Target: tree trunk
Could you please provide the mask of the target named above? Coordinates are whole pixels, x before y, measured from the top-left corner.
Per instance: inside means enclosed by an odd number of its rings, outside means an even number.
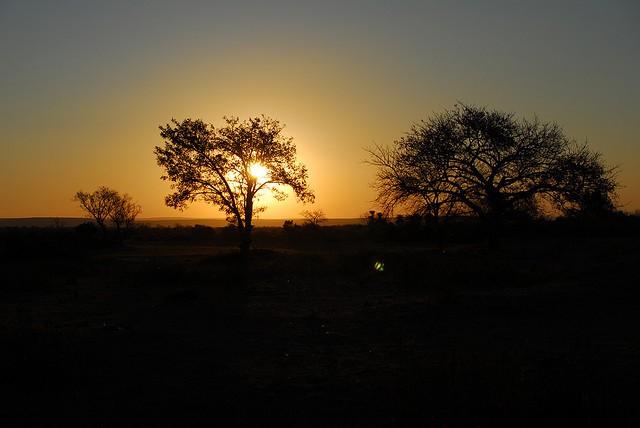
[[[97,221],[97,222],[100,227],[102,231],[102,239],[103,241],[107,241],[107,233],[106,226],[104,223],[104,221]]]
[[[251,228],[246,226],[245,227],[241,234],[241,243],[240,247],[242,262],[248,262],[250,254],[251,234]]]
[[[443,252],[444,252],[444,233],[440,218],[439,220],[436,216],[435,221],[436,233],[437,247],[438,251]]]
[[[241,253],[241,257],[244,263],[248,262],[250,254],[251,238],[252,226],[253,202],[251,198],[249,198],[245,207],[245,216],[244,227],[241,231],[241,243],[240,247]]]
[[[122,244],[124,240],[122,232],[121,225],[120,224],[116,222],[115,224],[116,228],[114,232],[114,240],[120,244]]]
[[[488,247],[490,251],[495,251],[499,250],[500,229],[501,217],[499,212],[493,211],[489,214],[488,223]]]

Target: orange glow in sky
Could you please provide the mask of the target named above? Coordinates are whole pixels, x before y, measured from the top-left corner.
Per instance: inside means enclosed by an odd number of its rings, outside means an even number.
[[[142,217],[225,217],[216,208],[196,203],[183,213],[164,206],[164,197],[170,190],[152,151],[162,143],[158,128],[172,119],[198,118],[221,127],[223,116],[238,116],[241,120],[264,114],[286,125],[282,135],[293,138],[300,162],[309,168],[309,182],[317,197],[314,207],[303,207],[292,196],[283,202],[270,202],[261,218],[298,218],[302,209],[323,209],[328,218],[356,218],[374,208],[373,170],[365,164],[364,146],[393,143],[418,120],[451,107],[459,101],[515,113],[518,118],[538,115],[541,120],[562,124],[566,134],[602,153],[609,164],[620,164],[621,200],[627,210],[640,209],[640,83],[640,56],[636,54],[640,33],[640,4],[631,1],[587,2],[576,8],[573,1],[505,2],[376,2],[301,1],[292,3],[248,1],[222,3],[197,1],[80,2],[8,1],[0,7],[0,217],[80,217],[82,213],[72,198],[77,190],[92,191],[103,185],[131,195],[143,207]]]

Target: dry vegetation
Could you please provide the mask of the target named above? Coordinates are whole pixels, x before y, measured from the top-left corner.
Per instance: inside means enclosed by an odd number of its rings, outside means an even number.
[[[224,229],[157,229],[143,231],[123,248],[78,237],[78,230],[12,229],[3,231],[4,251],[1,264],[0,337],[0,417],[12,426],[269,425],[277,423],[293,426],[422,426],[631,425],[640,422],[637,400],[640,390],[639,234],[637,225],[614,234],[566,225],[545,235],[538,230],[509,237],[500,252],[488,254],[479,243],[454,242],[444,254],[421,242],[372,238],[367,227],[324,227],[287,237],[282,229],[257,229],[251,265],[245,270]],[[385,262],[383,273],[372,269],[376,260]]]

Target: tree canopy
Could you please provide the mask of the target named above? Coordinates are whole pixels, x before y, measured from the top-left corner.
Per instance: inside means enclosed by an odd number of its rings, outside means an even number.
[[[537,118],[516,120],[513,114],[458,103],[454,108],[413,125],[407,134],[395,142],[391,148],[378,146],[366,150],[372,155],[368,162],[377,168],[376,181],[372,184],[378,192],[377,201],[388,213],[400,207],[437,219],[455,213],[475,214],[489,225],[489,244],[496,247],[500,222],[506,213],[526,207],[529,211],[538,212],[544,200],[564,214],[570,214],[612,210],[615,206],[616,191],[615,168],[606,166],[600,154],[590,151],[586,145],[579,145],[565,136],[561,127],[554,123],[543,123]]]
[[[116,236],[119,241],[123,241],[126,235],[133,226],[136,218],[141,213],[141,207],[133,201],[132,197],[126,193],[122,195],[117,191],[109,188],[105,186],[101,186],[95,191],[91,193],[79,191],[74,195],[74,201],[79,202],[81,209],[93,218],[102,230],[103,234],[103,239],[106,239],[106,220],[110,219],[116,227]]]
[[[227,219],[237,227],[241,237],[241,249],[244,256],[248,255],[251,239],[252,219],[258,213],[264,211],[266,207],[255,204],[261,195],[269,193],[277,200],[283,200],[287,195],[281,186],[289,186],[301,202],[313,202],[315,194],[309,189],[307,168],[296,160],[296,148],[292,139],[282,135],[283,126],[278,121],[262,115],[241,122],[237,117],[224,117],[225,126],[217,128],[200,120],[187,119],[179,122],[174,119],[168,124],[160,127],[160,134],[165,141],[164,147],[156,146],[155,152],[158,164],[166,170],[161,179],[170,181],[173,192],[165,197],[165,204],[183,210],[191,202],[198,200],[215,205],[227,215]]]
[[[103,233],[103,239],[106,239],[106,221],[114,210],[115,203],[118,198],[118,192],[105,186],[100,186],[97,190],[91,193],[80,191],[76,192],[73,200],[80,204],[80,208],[93,218],[101,229]]]
[[[325,222],[327,219],[326,215],[322,209],[316,210],[305,210],[299,213],[304,219],[304,224],[312,226],[317,227],[321,225],[321,223]]]

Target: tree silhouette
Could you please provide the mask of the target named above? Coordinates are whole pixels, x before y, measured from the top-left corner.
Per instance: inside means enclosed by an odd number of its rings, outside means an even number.
[[[586,144],[579,146],[573,145],[569,151],[559,162],[557,181],[558,187],[564,190],[554,199],[555,205],[560,211],[569,216],[597,216],[615,211],[617,198],[615,193],[618,186],[615,180],[616,169],[605,165],[601,154],[589,150]]]
[[[607,167],[599,154],[589,151],[586,145],[579,146],[567,138],[556,123],[541,123],[537,117],[517,121],[512,114],[459,104],[453,108],[414,125],[406,136],[396,141],[392,149],[377,146],[368,150],[372,157],[368,162],[377,167],[377,178],[373,185],[378,191],[378,203],[388,210],[392,210],[398,205],[407,207],[415,212],[429,213],[435,218],[455,212],[469,212],[481,218],[488,226],[489,247],[497,248],[501,221],[505,213],[523,207],[535,210],[545,198],[564,212],[610,210],[615,207],[615,191],[618,185],[615,180],[615,168]]]
[[[305,220],[305,224],[311,225],[316,227],[327,220],[327,217],[322,209],[314,210],[313,211],[305,210],[299,213]]]
[[[107,236],[105,222],[112,212],[118,197],[118,192],[105,186],[102,186],[92,193],[88,193],[83,191],[78,191],[75,195],[73,200],[79,202],[81,208],[91,216],[102,230],[103,240],[106,240]]]
[[[83,191],[78,191],[74,197],[74,201],[80,202],[80,207],[92,217],[101,228],[104,241],[107,237],[106,220],[109,219],[115,224],[117,238],[121,243],[132,227],[136,218],[141,213],[141,208],[138,204],[134,203],[131,196],[127,194],[121,195],[116,191],[105,186],[102,186],[92,193],[88,193]]]
[[[118,195],[114,201],[113,208],[109,216],[116,228],[116,236],[119,242],[123,242],[131,230],[134,225],[136,217],[141,213],[141,207],[133,201],[131,196],[125,193],[124,195]]]
[[[376,178],[373,185],[378,191],[376,202],[383,210],[381,216],[390,217],[398,207],[408,211],[413,215],[417,215],[433,222],[436,232],[437,245],[440,250],[444,250],[444,242],[442,221],[454,214],[460,214],[465,212],[463,205],[459,203],[453,185],[446,180],[448,151],[446,146],[428,146],[416,155],[416,147],[422,137],[421,129],[415,127],[393,147],[386,147],[377,145],[372,148],[365,148],[371,158],[365,162],[377,167]]]
[[[241,122],[237,117],[224,117],[227,126],[217,128],[200,120],[187,119],[181,122],[174,120],[165,126],[160,126],[160,134],[165,141],[164,147],[155,147],[158,164],[167,171],[161,179],[171,181],[174,192],[165,197],[165,204],[182,210],[191,202],[199,200],[216,205],[226,213],[228,221],[236,226],[240,236],[242,257],[246,260],[249,256],[253,216],[267,208],[254,205],[260,195],[268,191],[278,200],[286,199],[286,193],[278,186],[289,186],[301,202],[313,202],[314,196],[307,184],[308,175],[306,167],[296,162],[296,148],[291,138],[282,136],[283,127],[277,120],[262,116]]]

